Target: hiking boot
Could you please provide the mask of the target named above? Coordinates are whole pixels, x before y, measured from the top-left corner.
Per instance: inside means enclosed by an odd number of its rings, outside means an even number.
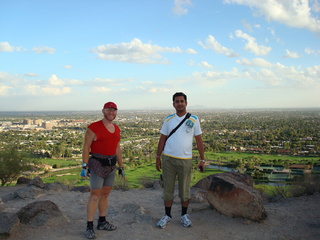
[[[87,228],[86,231],[86,237],[89,239],[95,239],[96,237],[94,230],[91,228]]]
[[[108,222],[109,221],[100,222],[98,221],[97,229],[99,230],[103,230],[112,231],[116,229],[116,227]]]
[[[164,216],[163,216],[157,224],[158,227],[162,228],[162,229],[166,227],[166,225],[170,222],[172,218],[166,215]]]
[[[191,227],[192,225],[192,223],[190,219],[189,220],[189,215],[187,214],[183,214],[185,215],[181,216],[181,221],[184,227]]]

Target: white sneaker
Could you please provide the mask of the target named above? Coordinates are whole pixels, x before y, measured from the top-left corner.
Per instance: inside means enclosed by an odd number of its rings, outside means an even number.
[[[172,218],[166,215],[164,215],[157,224],[158,227],[162,228],[162,229],[166,227],[166,225],[170,222]]]
[[[190,219],[189,220],[189,216],[190,215],[186,214],[182,216],[181,217],[181,221],[184,227],[191,227],[192,225],[192,223]]]

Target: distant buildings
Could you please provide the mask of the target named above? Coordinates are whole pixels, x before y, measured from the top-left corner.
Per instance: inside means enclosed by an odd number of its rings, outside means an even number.
[[[47,121],[42,123],[42,127],[47,130],[52,130],[53,124],[52,122]]]

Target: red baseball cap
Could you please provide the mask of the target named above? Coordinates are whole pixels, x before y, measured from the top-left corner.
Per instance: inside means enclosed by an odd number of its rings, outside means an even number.
[[[103,108],[105,109],[106,108],[113,108],[117,110],[118,110],[117,105],[113,102],[109,102],[105,103]]]

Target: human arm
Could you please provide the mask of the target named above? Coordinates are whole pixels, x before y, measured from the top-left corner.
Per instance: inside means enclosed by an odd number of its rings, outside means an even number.
[[[200,157],[200,161],[198,165],[198,168],[203,170],[202,171],[203,173],[204,169],[204,163],[205,165],[204,156],[204,146],[202,138],[202,135],[199,135],[195,136],[195,138],[197,147]]]
[[[167,137],[166,135],[161,134],[158,144],[158,146],[156,158],[156,167],[157,171],[161,171],[162,166],[161,165],[161,155],[164,148]]]
[[[89,164],[88,163],[89,158],[92,142],[94,141],[95,137],[95,135],[93,131],[88,128],[87,128],[84,139],[84,142],[82,154],[82,159],[83,163]]]
[[[120,142],[119,142],[116,149],[116,154],[119,167],[119,168],[123,168],[122,154],[122,150],[120,146]]]
[[[123,167],[122,154],[122,150],[120,145],[120,141],[117,146],[116,151],[117,161],[119,166],[118,171],[118,175],[120,175],[124,178],[122,179],[126,179],[125,176],[125,172]]]

